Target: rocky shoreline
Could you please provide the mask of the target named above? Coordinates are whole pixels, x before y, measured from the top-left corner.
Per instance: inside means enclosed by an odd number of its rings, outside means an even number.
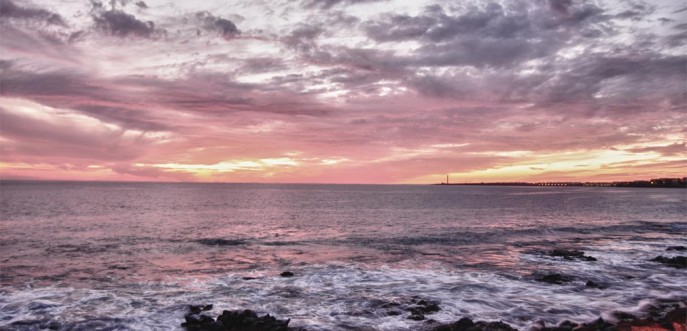
[[[528,331],[687,331],[687,299],[680,302],[665,303],[649,307],[646,316],[641,317],[623,312],[615,312],[614,317],[618,320],[614,322],[607,321],[600,318],[591,322],[580,324],[566,320],[555,326],[548,326],[542,321],[538,321],[532,324]],[[251,310],[225,310],[216,319],[204,313],[214,307],[210,305],[195,306],[191,305],[185,317],[185,321],[180,325],[189,331],[308,331],[303,328],[288,327],[290,320],[280,320],[268,314],[261,316]],[[474,321],[468,318],[463,318],[455,322],[446,324],[442,324],[430,319],[425,321],[418,329],[424,331],[517,331],[517,329],[502,321]],[[437,303],[420,303],[417,314],[433,313],[440,310]]]
[[[641,317],[625,312],[613,312],[614,321],[608,321],[601,318],[585,323],[577,323],[566,320],[556,325],[547,325],[542,321],[535,321],[527,331],[687,331],[687,298],[675,301],[659,301],[655,304],[644,308]],[[443,324],[426,317],[441,310],[440,302],[428,298],[412,297],[398,302],[391,302],[380,300],[372,303],[373,309],[386,316],[406,316],[405,318],[416,321],[424,321],[417,329],[424,331],[513,331],[518,330],[501,321],[474,321],[468,318],[462,318],[452,323]],[[190,306],[182,326],[189,331],[306,331],[305,329],[288,327],[290,320],[280,320],[268,314],[261,316],[251,310],[224,310],[216,319],[206,314],[214,308],[211,304]],[[534,254],[571,261],[596,262],[596,258],[587,255],[581,250],[559,248],[548,251],[532,252]],[[648,261],[663,264],[670,267],[683,269],[687,267],[687,259],[684,255],[670,257],[658,256]],[[555,273],[541,276],[534,280],[560,285],[570,282],[575,278],[569,275]],[[590,280],[585,283],[587,287],[603,289],[605,287]],[[670,246],[665,251],[683,251],[687,250],[684,246]],[[294,272],[285,271],[280,274],[281,277],[295,277]]]

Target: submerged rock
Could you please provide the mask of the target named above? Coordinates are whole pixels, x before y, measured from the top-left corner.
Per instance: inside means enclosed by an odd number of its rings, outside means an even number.
[[[456,322],[449,324],[440,325],[435,327],[430,330],[435,331],[518,331],[509,325],[500,321],[496,322],[488,322],[482,321],[474,322],[468,318],[462,318]]]
[[[370,307],[373,311],[378,310],[378,313],[380,309],[382,314],[388,316],[397,316],[402,315],[406,312],[411,314],[406,317],[409,319],[418,321],[425,320],[426,316],[437,312],[441,310],[438,302],[431,300],[418,297],[411,297],[413,298],[396,301],[388,301],[376,299],[370,302]]]
[[[285,271],[280,274],[281,277],[292,277],[296,275],[293,272],[289,271]]]
[[[591,256],[586,256],[584,252],[577,250],[559,249],[555,249],[546,253],[548,255],[554,257],[562,257],[566,260],[594,261],[597,261],[597,259]]]
[[[406,309],[412,314],[407,318],[414,320],[424,320],[426,314],[431,314],[437,312],[441,310],[437,302],[428,300],[414,298],[411,302],[413,304]]]
[[[687,251],[687,247],[683,246],[670,246],[666,248],[666,251]]]
[[[601,289],[605,288],[605,287],[591,280],[588,280],[585,285],[587,287],[592,288],[596,288]]]
[[[669,258],[667,257],[662,256],[658,256],[653,259],[650,261],[658,262],[674,268],[681,268],[679,269],[687,268],[687,257],[683,256],[678,256]]]
[[[553,284],[562,284],[570,282],[573,280],[573,277],[571,276],[560,274],[549,274],[537,279],[538,281],[545,282]]]

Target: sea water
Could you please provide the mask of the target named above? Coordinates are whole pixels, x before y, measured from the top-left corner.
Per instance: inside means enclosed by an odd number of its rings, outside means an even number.
[[[641,314],[643,307],[661,299],[686,300],[686,271],[649,261],[659,255],[676,256],[685,252],[666,251],[666,247],[687,245],[687,197],[684,189],[579,187],[522,187],[410,185],[322,185],[37,182],[0,182],[0,330],[68,329],[73,330],[179,330],[189,304],[214,304],[214,315],[224,310],[250,309],[292,321],[289,325],[314,330],[416,330],[427,322],[408,319],[409,312],[390,315],[383,303],[401,303],[416,298],[436,301],[442,310],[425,317],[440,322],[451,322],[466,316],[475,320],[503,321],[523,330],[539,319],[552,324],[566,319],[584,323],[600,316],[611,319],[615,310]],[[598,261],[580,261],[548,256],[544,253],[555,248],[579,249]],[[573,277],[570,283],[550,284],[536,280],[553,272]],[[589,280],[602,285],[602,289],[584,286]],[[279,277],[282,271],[293,271],[295,277]]]

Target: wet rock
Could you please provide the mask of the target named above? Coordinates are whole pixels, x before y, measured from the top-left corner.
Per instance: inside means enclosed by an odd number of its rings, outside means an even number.
[[[687,257],[683,256],[678,256],[669,258],[667,257],[662,256],[658,256],[653,259],[650,261],[658,262],[674,268],[678,268],[682,269],[687,268]]]
[[[420,299],[413,299],[412,304],[414,304],[406,309],[413,315],[420,315],[431,314],[437,312],[441,310],[437,302],[428,300]]]
[[[666,248],[666,251],[687,251],[687,247],[683,246],[670,246]]]
[[[212,304],[209,304],[205,305],[190,305],[189,308],[190,314],[198,314],[204,311],[208,311],[213,309],[213,305]]]
[[[547,255],[554,257],[562,257],[566,260],[594,261],[598,260],[595,258],[590,256],[586,256],[583,251],[576,250],[558,249],[553,249],[555,250],[549,251]]]
[[[288,331],[288,324],[291,320],[278,320],[268,314],[264,316],[260,317],[254,312],[250,310],[238,311],[225,311],[217,318],[217,322],[221,322],[225,329],[229,331]]]
[[[403,312],[399,310],[389,310],[388,312],[387,310],[387,315],[390,316],[398,316],[402,314],[403,314]]]
[[[616,311],[612,313],[613,317],[617,319],[618,320],[632,320],[636,319],[636,316],[632,314],[625,312],[620,311]]]
[[[440,325],[433,328],[432,331],[518,331],[509,325],[505,323],[501,322],[488,322],[482,321],[474,322],[468,318],[463,318],[458,321],[450,324]]]
[[[425,320],[426,317],[422,314],[411,314],[408,318],[408,319],[418,321]]]
[[[605,288],[605,287],[591,280],[588,280],[585,285],[587,287],[592,288],[596,288],[601,289]]]
[[[441,310],[438,302],[436,301],[415,297],[412,298],[403,300],[398,302],[381,300],[372,300],[369,305],[374,309],[379,309],[384,310],[387,316],[395,316],[403,314],[404,311],[411,314],[406,318],[418,321],[427,319],[425,315],[432,314]]]
[[[486,322],[480,321],[475,323],[476,326],[479,330],[484,331],[518,331],[509,325],[500,321],[496,322]]]
[[[579,324],[568,320],[564,320],[563,322],[559,323],[559,327],[566,328],[574,329],[575,327],[579,326]]]
[[[553,284],[562,284],[570,282],[573,280],[573,277],[567,275],[557,274],[549,274],[537,279],[538,281],[545,282]]]
[[[450,324],[441,325],[433,328],[432,331],[479,331],[472,320],[468,318],[463,318]]]
[[[210,316],[204,314],[204,312],[212,309],[212,305],[206,305],[202,306],[189,306],[189,313],[185,315],[185,322],[180,325],[188,331],[305,331],[301,329],[295,329],[287,327],[290,320],[279,320],[269,315],[259,316],[254,312],[250,310],[236,311],[229,311],[225,310],[216,320]]]
[[[412,314],[407,318],[409,319],[418,321],[420,320],[424,320],[426,315],[432,314],[441,310],[437,302],[418,298],[413,298],[405,309]]]
[[[189,331],[224,331],[222,324],[216,321],[212,317],[205,315],[199,315],[189,314],[185,316],[185,322],[180,325]]]
[[[547,327],[545,324],[545,322],[540,320],[540,321],[535,322],[530,329],[530,331],[571,331],[576,327],[579,325],[576,323],[571,322],[567,320],[562,322],[557,326]]]
[[[293,277],[296,275],[293,272],[289,271],[285,271],[280,274],[281,277]]]
[[[683,307],[677,307],[667,313],[659,322],[662,326],[670,328],[671,327],[676,330],[687,330],[687,308]]]
[[[612,324],[605,321],[601,318],[600,318],[592,322],[583,324],[574,329],[576,331],[614,331],[616,327]]]

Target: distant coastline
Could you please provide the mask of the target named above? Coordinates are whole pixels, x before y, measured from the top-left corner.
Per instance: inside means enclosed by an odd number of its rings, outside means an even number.
[[[624,181],[608,182],[577,182],[573,181],[549,182],[491,182],[469,183],[454,183],[444,182],[431,185],[455,185],[478,186],[563,186],[586,187],[630,187],[653,188],[687,188],[687,177],[683,177],[681,178],[659,178],[647,180]]]

